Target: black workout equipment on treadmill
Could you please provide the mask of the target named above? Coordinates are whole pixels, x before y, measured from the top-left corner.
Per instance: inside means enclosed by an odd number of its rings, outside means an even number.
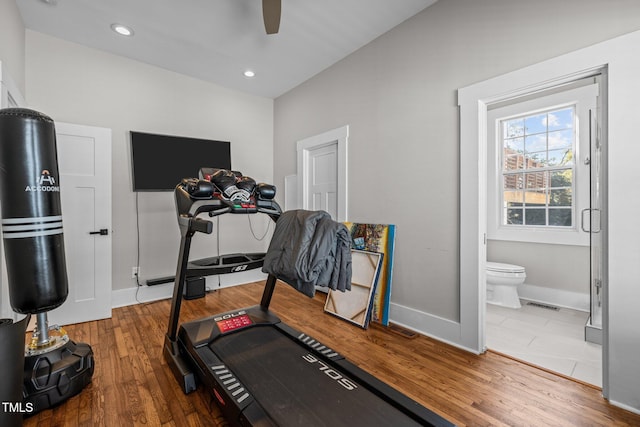
[[[214,396],[227,420],[234,425],[267,425],[390,426],[409,426],[413,425],[448,426],[452,424],[349,362],[337,352],[307,335],[284,324],[269,309],[277,278],[272,275],[268,276],[260,305],[226,312],[178,326],[191,241],[196,232],[212,233],[212,222],[197,217],[205,212],[212,216],[228,213],[265,213],[276,222],[281,214],[280,206],[272,199],[276,189],[271,185],[265,199],[257,191],[251,196],[254,207],[246,211],[215,191],[207,199],[199,189],[206,187],[207,183],[193,179],[184,181],[174,189],[181,236],[180,250],[168,329],[164,345],[164,356],[185,393],[196,390],[196,381],[203,383]]]

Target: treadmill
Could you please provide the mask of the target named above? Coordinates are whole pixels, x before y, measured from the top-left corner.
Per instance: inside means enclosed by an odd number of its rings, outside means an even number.
[[[212,233],[213,223],[198,215],[247,214],[262,213],[277,221],[282,211],[275,201],[275,187],[259,183],[249,202],[227,201],[208,180],[184,179],[175,189],[176,205],[181,236],[180,249],[168,329],[164,344],[164,356],[185,394],[192,393],[200,382],[212,393],[224,416],[232,426],[449,426],[453,424],[354,365],[333,349],[283,323],[269,308],[277,279],[273,274],[268,276],[260,305],[229,311],[178,326],[191,242],[195,233]],[[246,270],[241,265],[236,271]]]

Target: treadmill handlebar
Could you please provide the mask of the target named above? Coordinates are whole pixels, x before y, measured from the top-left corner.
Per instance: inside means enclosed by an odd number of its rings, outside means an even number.
[[[275,193],[275,187],[266,185],[268,191],[252,193],[252,201],[248,205],[238,207],[236,201],[227,200],[219,193],[214,188],[209,181],[192,178],[185,178],[174,189],[178,223],[181,231],[181,240],[173,293],[172,303],[167,334],[167,340],[174,343],[177,338],[177,331],[184,286],[186,280],[191,241],[193,236],[197,232],[209,234],[213,231],[213,222],[196,217],[201,214],[207,213],[211,216],[216,216],[228,213],[243,213],[247,214],[260,213],[267,214],[275,223],[283,211],[274,199]],[[262,304],[268,306],[275,283],[275,277],[269,279],[262,300]]]
[[[224,199],[221,194],[216,192],[210,182],[193,178],[184,178],[182,182],[175,187],[174,193],[178,218],[194,218],[203,213],[208,213],[211,217],[229,213],[242,213],[246,214],[257,213],[263,213],[269,215],[274,222],[278,219],[282,212],[281,208],[275,200],[261,198],[259,194],[251,196],[251,201],[246,203],[239,203],[236,201]]]
[[[198,218],[193,218],[191,221],[191,225],[190,227],[193,231],[200,232],[208,234],[211,234],[213,230],[213,223],[210,221]]]

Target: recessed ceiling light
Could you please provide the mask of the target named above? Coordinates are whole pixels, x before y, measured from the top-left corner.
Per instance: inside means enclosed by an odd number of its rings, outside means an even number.
[[[245,77],[251,78],[255,76],[255,72],[251,70],[247,70],[243,73]]]
[[[42,2],[53,6],[57,5],[57,0],[41,0]]]
[[[134,32],[131,28],[121,24],[115,24],[115,23],[111,25],[111,29],[117,33],[124,36],[133,36]]]

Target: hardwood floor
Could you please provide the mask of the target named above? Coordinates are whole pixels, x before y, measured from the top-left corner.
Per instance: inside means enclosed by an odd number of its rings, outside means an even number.
[[[279,282],[270,307],[283,321],[336,349],[353,362],[454,423],[463,426],[640,426],[640,416],[613,406],[603,399],[599,389],[527,365],[492,352],[478,356],[423,336],[410,339],[378,326],[363,330],[323,312],[324,294],[310,300],[286,285]],[[183,394],[162,356],[163,339],[166,332],[170,300],[113,309],[112,319],[65,326],[72,340],[91,343],[95,357],[95,370],[92,383],[81,392],[61,405],[25,419],[24,426],[221,426],[226,424],[208,392],[201,388],[189,395]],[[263,284],[249,284],[208,293],[205,298],[183,302],[181,321],[189,321],[228,310],[259,304]]]

